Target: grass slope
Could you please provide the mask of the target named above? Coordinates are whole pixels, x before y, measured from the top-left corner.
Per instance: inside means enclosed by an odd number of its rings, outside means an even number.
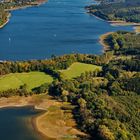
[[[93,71],[99,69],[97,70],[101,70],[101,67],[96,65],[82,63],[76,62],[72,64],[69,68],[65,70],[61,70],[60,72],[61,72],[63,77],[66,79],[71,79],[79,76],[83,73],[87,71]]]
[[[19,88],[19,86],[24,85],[22,84],[26,84],[27,85],[27,89],[30,90],[33,88],[40,86],[42,84],[47,82],[50,83],[54,80],[53,79],[50,75],[48,75],[42,72],[30,72],[28,73],[14,73],[8,74],[4,76],[3,75],[0,79],[0,91],[4,91],[5,90]]]

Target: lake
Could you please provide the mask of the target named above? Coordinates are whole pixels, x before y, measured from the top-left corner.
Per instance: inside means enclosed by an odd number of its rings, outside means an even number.
[[[36,117],[34,116],[36,115],[42,112],[43,111],[36,110],[32,107],[27,106],[29,107],[22,107],[10,108],[6,108],[0,109],[0,139],[3,140],[43,140],[39,134],[37,133],[33,127],[32,122],[32,117]]]
[[[19,60],[40,59],[44,59],[49,58],[53,55],[60,55],[74,53],[78,53],[101,54],[103,49],[101,45],[98,42],[100,35],[110,31],[123,30],[130,31],[134,29],[130,26],[120,27],[114,27],[110,25],[106,22],[98,19],[92,15],[85,13],[87,12],[84,7],[93,3],[93,0],[49,0],[48,2],[40,6],[17,10],[12,12],[12,16],[9,23],[2,29],[0,29],[0,60]]]
[[[0,60],[19,60],[40,59],[44,59],[49,58],[53,55],[60,55],[74,53],[79,53],[100,54],[103,52],[103,48],[98,42],[100,35],[111,31],[122,30],[131,31],[133,30],[132,26],[127,26],[123,27],[119,26],[118,27],[114,27],[110,25],[106,22],[86,13],[87,12],[84,7],[94,2],[91,0],[50,0],[50,1],[38,7],[32,7],[30,8],[17,10],[12,12],[12,16],[9,23],[2,29],[0,29]],[[40,136],[36,132],[33,127],[31,121],[32,117],[39,113],[31,107],[24,107],[20,108],[8,108],[0,109],[0,140],[39,140]]]

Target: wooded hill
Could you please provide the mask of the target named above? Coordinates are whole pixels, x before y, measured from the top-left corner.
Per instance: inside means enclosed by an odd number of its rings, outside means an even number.
[[[98,5],[93,5],[85,7],[89,10],[90,14],[91,13],[105,20],[112,21],[117,21],[121,20],[129,22],[134,22],[139,23],[140,21],[140,1],[138,0],[126,0],[123,2],[118,2],[112,3],[104,2]]]

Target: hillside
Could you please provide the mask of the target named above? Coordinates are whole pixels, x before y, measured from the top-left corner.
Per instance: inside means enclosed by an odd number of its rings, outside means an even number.
[[[93,5],[85,7],[89,10],[89,12],[105,20],[110,21],[118,21],[122,20],[120,21],[132,22],[139,23],[140,21],[140,1],[138,0],[126,0],[122,2],[112,2],[114,3],[110,2],[109,3],[107,2],[102,2],[98,5]]]

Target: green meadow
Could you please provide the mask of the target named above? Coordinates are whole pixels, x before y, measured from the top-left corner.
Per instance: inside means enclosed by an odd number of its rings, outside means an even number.
[[[53,77],[42,72],[31,72],[27,73],[11,73],[0,77],[0,91],[4,91],[10,89],[14,89],[18,88],[22,85],[26,84],[27,86],[27,90],[30,91],[34,88],[39,86],[45,83],[51,83],[53,81]],[[99,66],[88,64],[81,63],[77,62],[74,62],[69,68],[65,70],[60,70],[60,71],[62,75],[65,79],[71,79],[81,75],[83,73],[87,71],[92,71],[97,70],[95,69],[101,70],[101,67]]]
[[[13,73],[5,75],[1,77],[0,78],[0,91],[4,91],[10,89],[14,89],[18,88],[22,85],[26,84],[27,86],[27,90],[29,90],[29,91],[34,88],[40,86],[42,84],[46,83],[50,83],[54,80],[53,79],[50,75],[48,75],[42,72],[31,72],[27,73]]]
[[[98,69],[99,70],[103,69],[101,68],[103,67],[95,65],[82,63],[76,62],[72,64],[68,69],[64,70],[60,70],[60,71],[62,75],[65,79],[70,79],[80,76],[81,74],[86,72],[87,71],[94,71]]]

